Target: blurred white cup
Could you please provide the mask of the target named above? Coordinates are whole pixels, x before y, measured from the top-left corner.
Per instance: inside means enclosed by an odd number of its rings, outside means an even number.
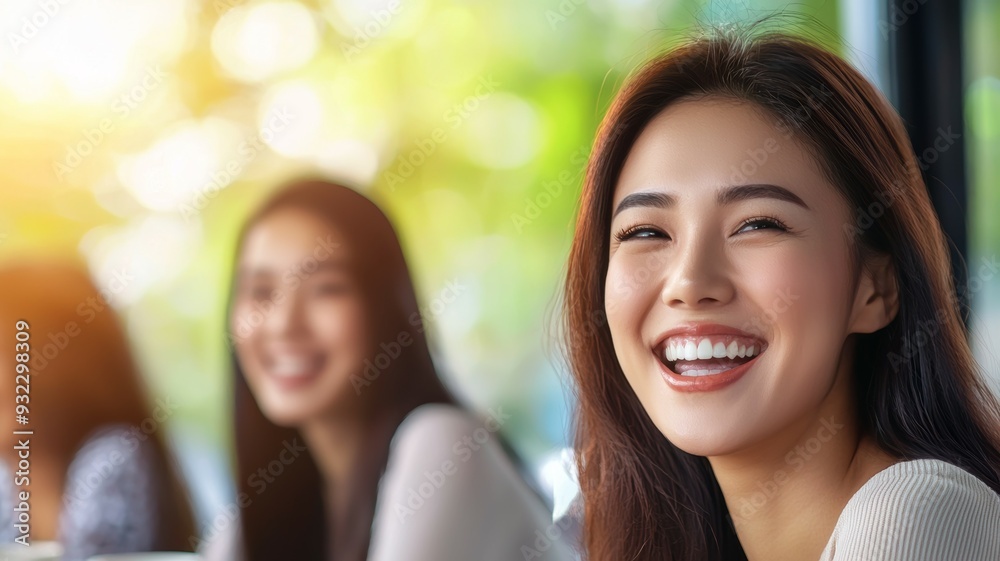
[[[0,545],[0,559],[7,559],[10,561],[60,561],[63,551],[62,547],[58,542],[52,541],[40,541],[33,542],[27,547],[17,544],[6,544]]]
[[[169,552],[146,552],[143,553],[109,554],[90,557],[87,561],[196,561],[201,559],[197,554],[193,553]]]

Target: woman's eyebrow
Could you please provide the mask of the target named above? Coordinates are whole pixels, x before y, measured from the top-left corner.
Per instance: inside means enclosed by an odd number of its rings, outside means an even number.
[[[612,218],[627,209],[635,207],[644,207],[667,208],[676,204],[676,198],[669,194],[656,191],[658,192],[638,192],[627,195],[618,205],[613,213]]]
[[[758,198],[767,198],[780,200],[792,203],[802,207],[807,210],[811,208],[799,197],[791,191],[783,187],[771,184],[746,184],[724,187],[717,192],[717,201],[720,206],[726,205],[734,202]]]
[[[811,209],[802,199],[786,188],[771,184],[746,184],[723,187],[719,190],[716,197],[717,203],[722,206],[739,201],[760,198],[768,198],[790,202],[809,210]],[[612,218],[627,209],[637,207],[651,207],[664,209],[676,205],[676,199],[673,195],[659,191],[635,192],[623,198],[614,211]]]
[[[349,265],[346,259],[338,258],[338,259],[326,261],[327,260],[320,260],[317,265],[314,272],[318,273],[325,272],[342,272],[350,270]]]
[[[269,278],[275,276],[271,270],[263,268],[252,268],[240,267],[237,272],[237,277],[245,279],[254,278]]]

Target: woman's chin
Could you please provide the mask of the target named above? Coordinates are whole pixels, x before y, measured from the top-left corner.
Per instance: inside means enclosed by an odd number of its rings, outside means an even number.
[[[261,411],[267,419],[276,425],[288,428],[298,428],[322,417],[324,412],[330,409],[324,404],[317,403],[313,400],[297,399],[280,399],[261,404]]]
[[[262,411],[267,419],[272,423],[278,426],[286,428],[298,428],[307,423],[314,416],[304,413],[300,410],[288,410],[284,408],[269,408]]]
[[[749,440],[749,436],[746,432],[747,426],[722,426],[726,423],[697,422],[693,423],[662,423],[656,423],[660,431],[668,441],[679,449],[691,455],[708,457],[725,455],[733,453],[743,448]]]
[[[672,444],[682,451],[695,456],[709,457],[725,455],[736,449],[731,443],[715,442],[708,442],[704,440],[699,440],[687,438],[676,438],[667,438]]]

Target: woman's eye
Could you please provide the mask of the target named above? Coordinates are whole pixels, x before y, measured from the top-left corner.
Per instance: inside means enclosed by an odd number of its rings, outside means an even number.
[[[248,289],[248,294],[251,299],[255,301],[262,301],[270,299],[271,293],[272,292],[269,286],[253,286]]]
[[[636,226],[623,229],[616,233],[615,236],[616,240],[620,242],[632,239],[648,239],[665,237],[665,234],[655,228],[647,226]]]
[[[776,219],[770,218],[754,218],[744,222],[739,229],[737,233],[747,231],[751,231],[769,229],[776,229],[782,231],[788,230],[781,222]]]
[[[349,287],[344,283],[325,282],[327,283],[321,283],[315,286],[313,292],[319,296],[334,296],[348,293]]]

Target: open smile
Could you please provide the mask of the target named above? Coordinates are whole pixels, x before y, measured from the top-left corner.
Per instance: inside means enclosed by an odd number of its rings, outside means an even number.
[[[289,390],[302,388],[317,379],[325,367],[327,358],[325,354],[319,353],[275,353],[265,355],[263,362],[264,369],[269,378],[282,389]]]
[[[713,324],[698,324],[673,330],[663,335],[652,349],[661,367],[661,372],[668,385],[679,391],[708,391],[722,388],[735,382],[744,375],[768,347],[767,341],[732,328]]]

